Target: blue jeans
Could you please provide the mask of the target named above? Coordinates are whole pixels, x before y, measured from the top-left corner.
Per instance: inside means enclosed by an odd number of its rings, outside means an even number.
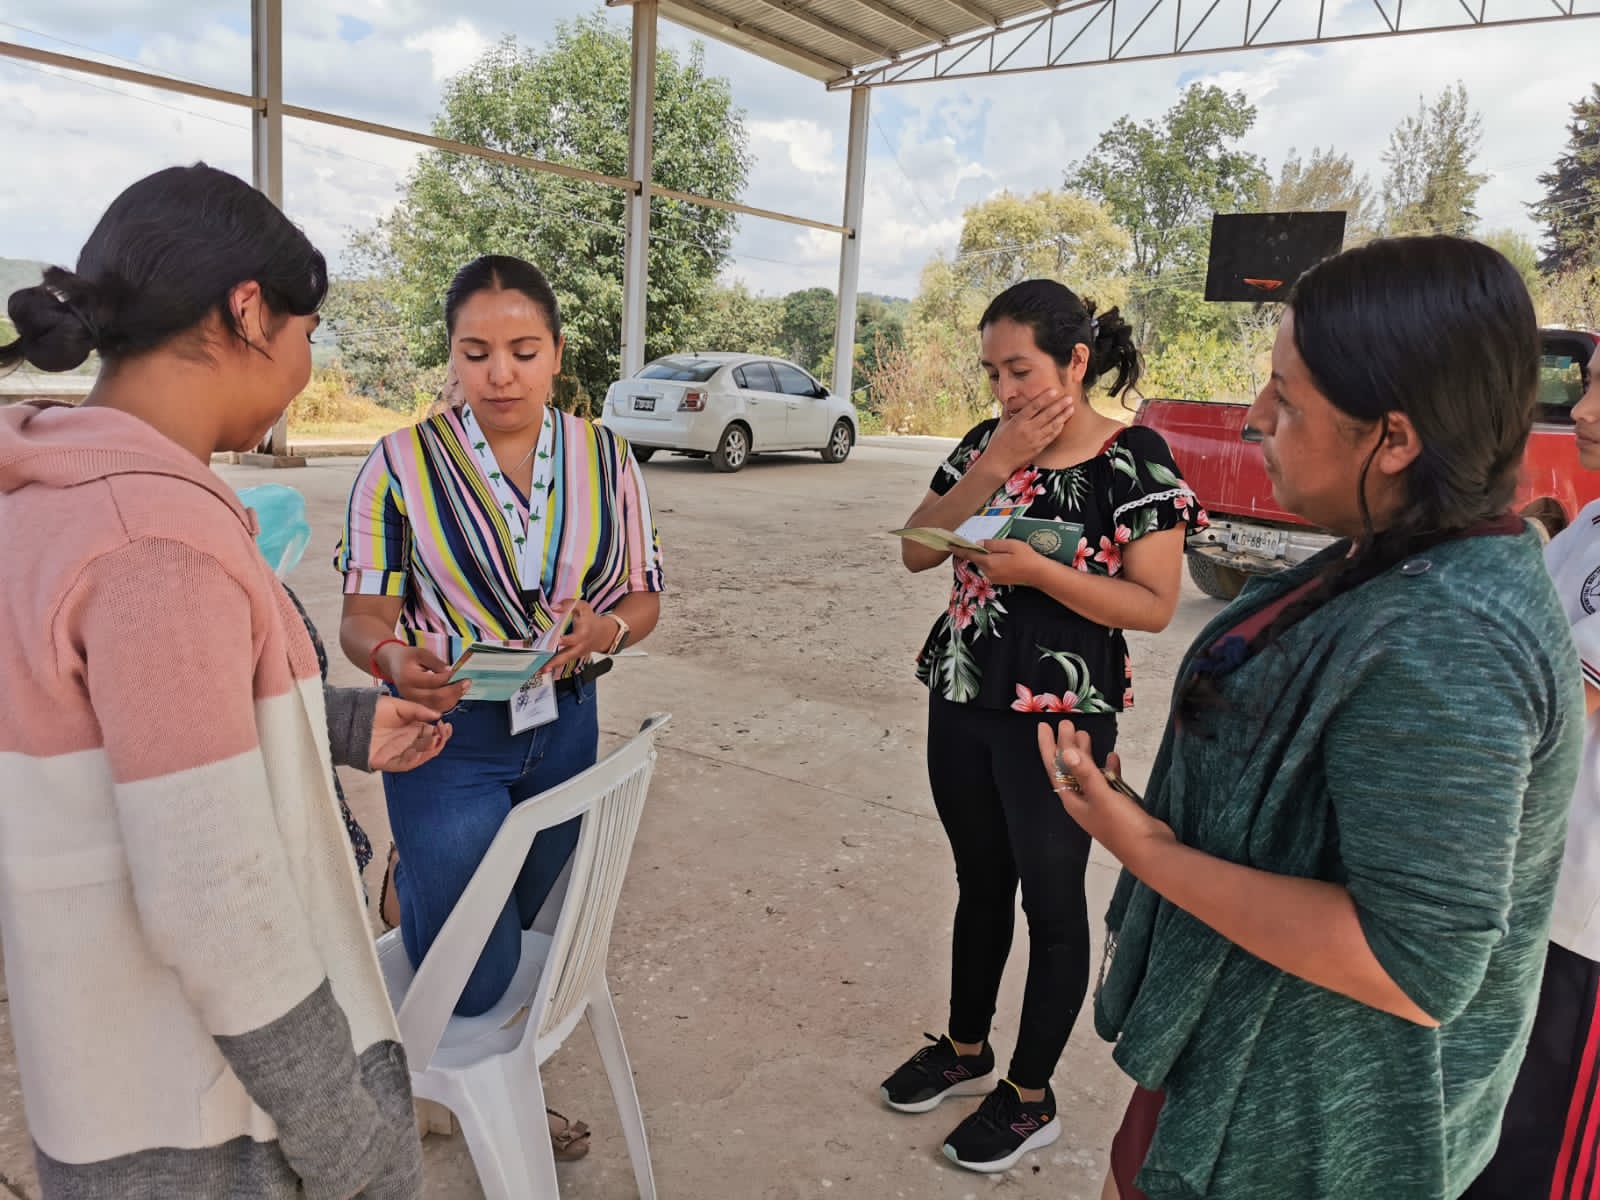
[[[510,734],[508,703],[463,701],[447,718],[454,731],[442,754],[413,772],[383,775],[389,820],[400,859],[394,879],[400,902],[402,938],[413,967],[422,961],[514,805],[578,775],[597,761],[598,727],[595,685],[591,682],[578,691],[559,694],[557,721],[517,735]],[[497,921],[454,1009],[459,1015],[478,1015],[493,1007],[503,997],[519,964],[522,930],[532,923],[577,844],[580,820],[576,818],[537,835],[509,902]]]

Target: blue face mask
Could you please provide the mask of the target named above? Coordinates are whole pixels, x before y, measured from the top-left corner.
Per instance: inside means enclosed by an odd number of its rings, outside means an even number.
[[[311,538],[311,530],[307,518],[304,498],[297,490],[283,485],[271,484],[244,489],[237,493],[241,502],[257,514],[259,530],[256,540],[259,550],[278,578],[282,579],[298,564]]]

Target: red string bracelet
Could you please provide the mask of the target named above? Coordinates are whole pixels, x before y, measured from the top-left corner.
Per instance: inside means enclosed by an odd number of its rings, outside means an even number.
[[[371,676],[384,682],[395,682],[383,674],[377,663],[377,653],[388,644],[410,645],[405,640],[395,637],[391,637],[383,640],[375,645],[369,657],[369,665]]]

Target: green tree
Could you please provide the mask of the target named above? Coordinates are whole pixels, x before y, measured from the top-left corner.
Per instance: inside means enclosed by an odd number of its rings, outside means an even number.
[[[1024,197],[1005,191],[966,210],[956,256],[956,277],[961,288],[986,300],[1022,279],[1046,277],[1062,281],[1084,296],[1095,299],[1102,309],[1126,302],[1126,277],[1132,244],[1129,233],[1118,227],[1105,207],[1084,195],[1063,191],[1043,191]]]
[[[356,236],[346,256],[349,273],[333,278],[322,312],[324,327],[336,345],[339,364],[354,391],[385,406],[410,412],[423,370],[413,358],[394,263],[388,259],[385,243],[370,232]]]
[[[1441,92],[1431,105],[1419,97],[1418,112],[1405,118],[1392,133],[1383,159],[1388,169],[1383,188],[1385,232],[1392,234],[1470,234],[1477,224],[1476,197],[1489,175],[1472,170],[1481,141],[1482,118],[1471,109],[1467,91],[1460,81]]]
[[[1542,281],[1539,265],[1538,249],[1532,240],[1515,230],[1501,229],[1482,235],[1481,241],[1502,253],[1518,270],[1531,292],[1536,292]]]
[[[1132,245],[1128,233],[1116,225],[1105,207],[1079,194],[1046,190],[1027,197],[1005,192],[966,209],[955,256],[933,261],[924,271],[918,296],[911,306],[911,327],[935,325],[964,336],[975,336],[982,310],[996,294],[1024,278],[1056,278],[1097,303],[1101,311],[1128,302],[1126,271]]]
[[[1158,354],[1147,360],[1145,377],[1141,380],[1140,390],[1144,395],[1179,399],[1248,402],[1254,397],[1256,380],[1246,355],[1241,353],[1237,344],[1215,335],[1186,330],[1180,333]]]
[[[546,272],[561,304],[567,342],[566,365],[576,387],[600,396],[619,370],[625,198],[621,191],[483,159],[433,152],[422,158],[405,183],[399,206],[378,228],[385,253],[395,267],[396,297],[413,360],[427,367],[445,356],[442,297],[453,271],[476,255],[499,251],[532,260]],[[627,174],[629,38],[598,15],[559,25],[551,44],[540,50],[525,49],[506,38],[446,86],[435,135],[614,175]],[[654,181],[666,187],[733,201],[741,193],[751,161],[741,113],[732,103],[727,80],[707,75],[698,43],[685,58],[666,48],[658,52]],[[646,353],[651,357],[677,349],[676,336],[703,301],[728,257],[736,215],[656,197],[652,198]]]
[[[1215,86],[1192,85],[1159,121],[1136,122],[1122,116],[1101,136],[1093,152],[1068,170],[1066,185],[1102,202],[1131,238],[1134,270],[1152,279],[1168,268],[1194,266],[1204,261],[1211,213],[1247,208],[1266,172],[1259,158],[1235,147],[1255,123],[1256,110],[1241,92],[1228,93]]]
[[[778,354],[782,302],[771,298],[753,295],[741,281],[730,286],[713,288],[703,304],[688,316],[676,344],[679,350],[720,351],[761,354]]]
[[[858,378],[864,379],[878,370],[884,357],[905,344],[906,322],[910,309],[909,302],[863,293],[858,300],[855,365]],[[832,364],[831,360],[821,365],[826,374],[824,383],[831,383]]]
[[[1255,205],[1264,212],[1315,211],[1342,211],[1346,213],[1345,244],[1356,244],[1375,237],[1382,217],[1367,177],[1358,172],[1349,156],[1315,146],[1308,161],[1291,148],[1275,180],[1264,175],[1257,188]]]
[[[1593,329],[1600,326],[1600,269],[1586,264],[1561,273],[1543,276],[1540,287],[1534,294],[1536,311],[1541,323],[1568,327]]]
[[[782,355],[815,373],[833,344],[837,319],[837,302],[832,290],[821,286],[790,293],[783,298],[778,341]]]
[[[1256,111],[1243,94],[1197,84],[1190,87],[1160,120],[1137,123],[1123,116],[1102,135],[1092,153],[1069,169],[1066,184],[1101,202],[1131,238],[1134,283],[1131,303],[1140,342],[1148,346],[1157,331],[1170,338],[1182,327],[1181,311],[1194,311],[1186,293],[1198,294],[1203,277],[1212,213],[1251,209],[1266,176],[1263,161],[1237,146],[1255,123]]]
[[[1572,104],[1566,149],[1558,156],[1552,170],[1538,176],[1546,194],[1528,208],[1544,231],[1542,270],[1559,273],[1591,265],[1600,259],[1600,84],[1594,84],[1589,95]]]

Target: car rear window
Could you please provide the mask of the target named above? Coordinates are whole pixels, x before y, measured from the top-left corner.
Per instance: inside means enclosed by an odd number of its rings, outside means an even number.
[[[650,363],[639,372],[638,378],[691,382],[706,382],[719,370],[722,363],[689,357],[669,357]]]
[[[753,362],[736,369],[735,381],[739,387],[751,390],[774,392],[779,390],[770,365],[765,362]]]
[[[1543,423],[1572,424],[1571,409],[1583,395],[1587,382],[1587,363],[1594,343],[1588,338],[1573,338],[1544,334],[1536,420]]]

